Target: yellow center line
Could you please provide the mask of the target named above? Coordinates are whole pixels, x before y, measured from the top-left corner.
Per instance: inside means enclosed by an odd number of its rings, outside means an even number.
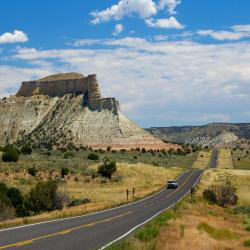
[[[0,246],[0,249],[4,249],[19,246],[21,246],[33,243],[35,241],[60,235],[71,233],[71,232],[82,228],[91,227],[97,224],[113,220],[119,218],[120,218],[126,215],[142,209],[143,208],[139,208],[121,214],[116,216],[94,222],[85,224],[62,231],[61,231],[54,233],[45,235],[28,240],[23,241],[7,245],[3,246]],[[182,188],[190,179],[194,174],[193,172],[182,184],[180,187],[173,192],[166,196],[160,199],[163,200],[173,195],[174,194]],[[155,202],[151,204],[153,205],[160,202],[161,201],[155,201]],[[150,204],[142,206],[145,207],[152,205]]]
[[[134,213],[132,211],[128,211],[128,212],[120,214],[120,215],[115,216],[105,219],[98,221],[92,223],[84,224],[83,225],[72,228],[62,231],[50,234],[45,235],[40,237],[37,237],[32,239],[19,242],[3,246],[0,246],[0,249],[4,249],[19,246],[21,246],[33,243],[35,241],[40,240],[45,238],[49,238],[54,236],[63,235],[82,228],[86,227],[90,227],[95,225],[101,223],[113,220],[119,218],[120,218],[128,214]]]

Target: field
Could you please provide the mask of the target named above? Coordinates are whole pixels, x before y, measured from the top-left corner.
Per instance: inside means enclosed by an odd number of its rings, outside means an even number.
[[[249,150],[239,149],[235,149],[237,150],[232,150],[232,156],[235,168],[236,169],[241,169],[250,170],[250,159]]]
[[[209,162],[210,162],[211,154],[212,151],[210,150],[201,150],[198,155],[197,159],[194,162],[192,166],[192,168],[194,168],[203,169],[201,170],[208,168]]]
[[[30,167],[35,167],[41,170],[47,170],[49,171],[54,170],[58,171],[63,167],[68,167],[76,172],[83,173],[86,169],[86,167],[95,163],[99,163],[106,157],[116,160],[116,162],[134,164],[138,163],[142,163],[150,165],[166,167],[177,167],[186,168],[191,166],[194,160],[197,156],[197,153],[193,153],[186,155],[177,155],[154,151],[144,153],[140,151],[133,150],[121,152],[119,151],[105,152],[107,151],[100,151],[94,152],[100,156],[99,161],[95,162],[90,160],[86,160],[87,156],[93,151],[86,151],[81,149],[77,151],[74,150],[65,152],[57,151],[46,151],[48,150],[40,151],[35,151],[30,155],[21,155],[18,163],[3,163],[1,160],[1,151],[0,154],[0,172],[14,172],[24,170]]]
[[[58,151],[54,152],[36,152],[31,155],[25,156],[22,155],[17,163],[8,163],[0,162],[0,181],[4,182],[9,186],[19,188],[23,193],[27,193],[38,181],[52,179],[58,179],[60,183],[59,186],[60,190],[68,196],[70,200],[81,199],[90,199],[90,203],[83,205],[67,208],[59,211],[55,211],[25,218],[26,219],[18,218],[0,223],[0,227],[15,225],[71,216],[82,214],[122,204],[127,202],[126,190],[129,190],[129,201],[135,200],[146,196],[161,189],[166,183],[167,179],[173,179],[186,169],[196,156],[192,154],[186,156],[174,155],[165,155],[159,152],[149,153],[144,153],[135,151],[131,152],[117,153],[98,153],[101,158],[97,161],[86,160],[86,155],[91,152],[79,151],[72,151],[69,158],[65,158],[65,154]],[[101,164],[103,158],[108,155],[117,161],[117,172],[113,175],[111,180],[95,175],[99,164]],[[68,167],[71,171],[69,175],[62,178],[60,172],[62,167]],[[28,173],[29,167],[35,167],[39,170],[35,177]],[[168,162],[167,166],[158,166],[162,162]],[[134,197],[132,197],[132,190],[135,189]],[[146,161],[151,162],[151,164],[141,163]]]
[[[250,203],[250,184],[249,186],[250,180],[250,171],[248,170],[240,170],[218,169],[209,169],[211,170],[206,170],[201,179],[200,187],[200,191],[214,184],[224,183],[228,181],[230,181],[235,188],[236,186],[237,192],[237,194],[239,198],[239,204],[244,205],[249,205]]]
[[[234,165],[233,163],[230,149],[224,149],[222,148],[218,150],[218,155],[217,168],[222,169],[234,169]]]

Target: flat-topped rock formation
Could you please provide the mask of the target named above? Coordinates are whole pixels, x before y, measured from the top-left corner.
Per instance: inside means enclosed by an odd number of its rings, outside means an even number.
[[[161,149],[176,148],[171,144],[166,144],[162,140],[155,137],[150,133],[140,128],[134,123],[124,116],[120,110],[118,101],[114,98],[102,98],[96,75],[90,75],[86,77],[78,73],[66,73],[49,76],[35,81],[23,82],[21,87],[16,95],[0,100],[0,145],[17,142],[22,143],[30,143],[34,146],[39,147],[64,147],[68,145],[83,146],[91,146],[94,148],[105,148],[108,146],[119,149],[124,148],[128,149],[137,147],[151,149]]]

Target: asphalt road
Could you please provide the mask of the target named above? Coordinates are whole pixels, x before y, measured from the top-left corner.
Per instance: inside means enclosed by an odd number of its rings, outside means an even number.
[[[216,168],[217,163],[217,159],[218,155],[217,149],[213,149],[209,165],[211,165],[208,167],[212,168]]]
[[[131,232],[135,229],[161,212],[174,205],[179,200],[185,196],[198,181],[202,171],[193,169],[184,173],[177,179],[179,186],[177,190],[170,190],[164,189],[157,193],[143,200],[119,207],[93,214],[49,222],[2,230],[0,230],[0,249],[23,249],[27,250],[32,249],[38,250],[45,249],[58,250],[99,249],[111,242]]]

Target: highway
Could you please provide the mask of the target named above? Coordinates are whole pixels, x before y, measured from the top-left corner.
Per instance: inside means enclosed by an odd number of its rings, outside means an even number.
[[[164,189],[153,195],[145,199],[122,206],[92,214],[65,219],[58,220],[13,228],[0,230],[0,249],[23,249],[27,250],[31,249],[38,250],[44,249],[59,250],[80,250],[99,249],[116,240],[125,236],[163,211],[172,206],[190,192],[190,190],[198,181],[203,171],[196,169],[190,169],[177,178],[179,186],[177,190],[170,190]]]
[[[217,161],[218,153],[217,149],[213,149],[209,165],[210,168],[216,168],[217,164]]]

